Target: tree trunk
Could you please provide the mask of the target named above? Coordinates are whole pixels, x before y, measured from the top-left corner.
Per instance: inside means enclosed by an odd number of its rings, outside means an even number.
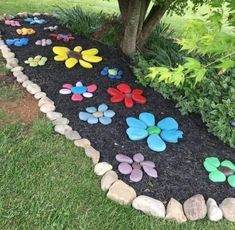
[[[137,31],[138,31],[139,22],[141,7],[141,0],[129,0],[129,6],[128,8],[125,26],[124,35],[122,42],[121,47],[124,53],[128,54],[133,54],[136,50]]]
[[[159,23],[162,17],[166,11],[168,6],[164,5],[165,6],[160,6],[154,5],[148,15],[144,23],[143,28],[138,38],[137,43],[138,48],[142,48],[148,39],[151,34]]]
[[[126,21],[127,17],[128,9],[130,1],[128,0],[118,0],[119,8],[121,15],[122,22],[124,26],[125,26],[127,19]]]

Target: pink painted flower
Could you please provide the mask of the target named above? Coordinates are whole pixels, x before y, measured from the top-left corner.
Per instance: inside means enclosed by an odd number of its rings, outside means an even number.
[[[72,94],[71,100],[74,101],[82,101],[85,96],[85,98],[89,98],[93,97],[93,92],[95,92],[97,88],[98,87],[94,84],[92,84],[88,86],[83,86],[82,82],[78,81],[74,87],[72,84],[68,83],[63,84],[63,88],[59,91],[59,93],[65,95]]]
[[[5,20],[5,24],[8,25],[15,27],[16,25],[18,27],[22,25],[18,22],[20,21],[10,20]]]

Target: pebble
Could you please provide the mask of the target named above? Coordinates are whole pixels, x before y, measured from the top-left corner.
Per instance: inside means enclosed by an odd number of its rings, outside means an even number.
[[[57,119],[53,121],[52,120],[53,125],[65,125],[69,124],[69,120],[66,118],[62,117]]]
[[[215,200],[211,198],[209,198],[206,203],[207,207],[207,215],[209,219],[209,220],[214,221],[218,221],[222,219],[223,218],[223,214],[221,209],[218,206]]]
[[[224,199],[222,203],[219,206],[223,213],[224,218],[232,222],[235,222],[235,198],[227,198],[225,199]]]
[[[74,141],[74,144],[79,147],[86,148],[84,147],[89,147],[91,144],[89,140],[84,138],[81,139],[77,140]]]
[[[41,14],[37,12],[36,12],[32,14],[34,15],[32,16],[36,17],[41,16]]]
[[[55,110],[55,106],[54,105],[50,103],[45,103],[47,104],[43,104],[40,108],[40,111],[44,113],[47,113]]]
[[[56,125],[54,128],[55,132],[57,132],[63,135],[64,135],[67,130],[72,130],[72,128],[68,125]]]
[[[28,80],[28,77],[25,75],[20,76],[16,77],[17,82],[22,83],[23,83]]]
[[[94,168],[95,175],[96,173],[98,176],[102,176],[107,172],[111,170],[112,170],[113,166],[110,164],[106,162],[99,162],[101,163],[97,163]]]
[[[202,195],[198,194],[197,194],[186,200],[183,205],[184,211],[187,218],[187,219],[192,220],[192,221],[201,219],[205,218],[205,217],[207,213],[207,209],[204,197]]]
[[[136,195],[136,193],[134,189],[130,186],[125,183],[121,180],[118,180],[112,184],[108,191],[107,196],[110,199],[120,204],[126,205],[131,204],[134,199],[135,199]]]
[[[148,176],[155,178],[159,177],[158,176],[156,169],[154,169],[154,168],[147,165],[143,165],[143,167],[142,165],[143,169]]]
[[[155,124],[155,118],[154,114],[146,112],[141,112],[143,113],[140,113],[139,117],[140,121],[142,121],[149,127],[154,126]]]
[[[173,130],[173,129],[177,130],[179,126],[178,125],[177,121],[173,118],[171,117],[168,117],[164,118],[157,123],[157,125],[160,129],[165,130]]]
[[[23,83],[22,85],[25,89],[28,85],[33,84],[33,82],[29,80],[27,80],[23,82]]]
[[[124,162],[122,164],[121,162],[118,166],[118,169],[121,174],[127,175],[131,173],[132,172],[132,168],[128,163]]]
[[[130,175],[130,180],[134,182],[138,182],[142,180],[143,176],[143,171],[140,169],[133,169]]]
[[[160,201],[150,197],[144,195],[140,195],[133,200],[132,204],[133,208],[134,208],[143,212],[150,215],[155,216],[153,217],[164,218],[165,216],[165,209],[164,204]]]
[[[46,93],[44,92],[39,92],[35,94],[34,97],[36,99],[40,99],[46,97]]]
[[[95,149],[91,146],[87,146],[86,148],[85,146],[85,153],[88,157],[92,159],[93,164],[97,164],[99,162],[100,156],[100,152]]]
[[[125,162],[131,164],[133,163],[133,161],[130,157],[123,154],[117,154],[115,158],[116,158],[117,161],[123,163],[121,162]]]
[[[180,223],[187,221],[187,219],[184,213],[182,204],[173,198],[172,197],[168,203],[166,211],[166,219],[169,219],[174,220]]]
[[[118,176],[116,172],[112,170],[110,170],[106,172],[103,176],[101,180],[101,188],[103,191],[107,191],[113,183],[117,181],[118,180]]]
[[[11,69],[12,72],[16,72],[23,71],[25,69],[21,66],[18,66]]]
[[[72,141],[76,140],[81,139],[81,137],[77,131],[73,130],[68,130],[70,131],[66,131],[65,134],[66,138],[70,140],[74,140]]]
[[[3,57],[6,59],[14,58],[15,56],[16,55],[12,52],[3,52]]]
[[[13,72],[13,76],[15,77],[22,76],[25,74],[21,71],[16,71],[18,72]]]
[[[52,121],[62,117],[62,114],[58,112],[48,112],[46,115],[48,119]]]
[[[144,156],[140,153],[136,153],[138,154],[134,154],[133,159],[134,161],[139,163],[143,161],[144,161]]]
[[[41,88],[36,84],[31,84],[27,86],[26,89],[29,93],[34,94],[39,93],[37,92],[41,92]]]
[[[40,99],[38,103],[38,106],[41,107],[42,105],[47,103],[54,104],[54,102],[52,100],[47,97],[44,97]]]

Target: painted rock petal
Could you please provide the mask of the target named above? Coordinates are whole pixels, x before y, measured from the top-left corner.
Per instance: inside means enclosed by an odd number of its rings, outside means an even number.
[[[83,96],[82,96],[79,94],[73,94],[71,98],[72,101],[82,101],[83,100]]]
[[[151,113],[146,112],[142,112],[141,114],[140,112],[139,119],[144,122],[147,126],[154,126],[155,124],[155,116]]]
[[[99,105],[98,110],[100,112],[105,112],[108,108],[108,106],[107,105],[103,103],[104,104]]]
[[[147,140],[148,145],[151,150],[158,152],[164,151],[166,149],[166,145],[164,141],[161,139],[159,135],[153,134],[154,135],[150,135]]]
[[[89,118],[93,117],[93,115],[89,113],[85,112],[79,112],[79,119],[83,121],[87,121]]]
[[[235,175],[231,175],[233,176],[229,176],[227,180],[228,180],[229,185],[234,188],[235,188]]]
[[[97,87],[97,85],[93,84],[91,86],[90,84],[87,88],[87,91],[91,93],[95,91],[96,91]]]
[[[134,105],[134,103],[131,97],[124,97],[124,103],[126,108],[132,108]]]
[[[96,107],[87,107],[86,110],[88,113],[92,113],[97,112],[97,111]]]
[[[154,162],[150,161],[144,161],[139,163],[141,164],[139,165],[144,166],[148,166],[154,168],[155,168],[155,166]]]
[[[145,104],[147,100],[144,96],[137,94],[133,94],[132,97],[132,99],[136,102],[141,104]]]
[[[234,172],[235,170],[235,166],[232,162],[228,160],[225,160],[221,162],[221,166],[227,167],[233,170]]]
[[[126,131],[127,134],[130,139],[134,141],[139,140],[141,140],[147,137],[148,136],[148,132],[146,130],[137,128],[128,128]]]
[[[138,169],[133,169],[130,175],[130,180],[134,182],[138,182],[142,180],[143,176],[143,174],[142,170]]]
[[[72,84],[68,83],[64,83],[66,84],[63,84],[63,88],[70,89],[73,87]]]
[[[131,89],[129,85],[124,83],[119,84],[117,85],[117,89],[124,93],[131,93]]]
[[[111,118],[107,117],[100,117],[99,119],[100,123],[104,124],[102,125],[107,125],[111,124],[112,120]]]
[[[126,175],[131,173],[132,172],[132,168],[128,163],[124,162],[122,163],[120,163],[118,167],[118,169],[120,173]]]
[[[162,132],[160,134],[161,138],[165,141],[172,143],[177,143],[179,138],[182,138],[183,136],[183,132],[179,130],[162,130]]]
[[[58,92],[61,94],[66,95],[71,94],[71,90],[69,89],[62,89]]]
[[[133,128],[146,129],[147,127],[147,125],[142,121],[140,121],[140,120],[133,117],[128,117],[126,120],[127,123],[129,127]]]
[[[79,80],[76,84],[76,86],[80,87],[83,86],[82,82],[80,81]]]
[[[116,157],[115,157],[118,162],[124,163],[125,162],[131,164],[133,163],[133,161],[130,157],[123,154],[117,154]]]
[[[210,172],[209,177],[210,180],[214,182],[224,182],[226,180],[226,176],[221,172],[217,170],[215,171]]]
[[[104,116],[107,117],[112,118],[115,114],[116,113],[112,110],[108,110],[104,112]]]
[[[134,161],[139,163],[140,162],[144,161],[144,156],[140,153],[138,153],[134,155],[133,158]]]
[[[152,167],[145,165],[144,164],[143,169],[146,173],[148,176],[155,178],[159,177],[158,176],[156,169],[155,169]]]
[[[93,97],[93,94],[89,92],[86,92],[82,94],[85,98],[89,98]]]
[[[98,118],[97,118],[92,115],[90,116],[92,117],[88,118],[87,122],[90,124],[94,124],[98,123]]]
[[[178,128],[178,124],[176,120],[174,118],[170,117],[167,117],[163,119],[158,122],[157,125],[160,129],[165,130],[170,130],[174,129],[177,130]]]
[[[216,157],[208,157],[208,159],[207,157],[203,163],[204,166],[207,171],[210,172],[214,171],[220,166],[220,162],[218,158]]]

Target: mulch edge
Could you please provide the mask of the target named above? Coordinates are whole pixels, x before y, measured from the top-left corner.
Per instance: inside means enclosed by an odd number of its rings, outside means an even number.
[[[174,220],[180,223],[190,220],[193,221],[203,219],[207,216],[210,221],[218,221],[224,218],[231,222],[235,222],[234,217],[231,217],[229,213],[229,208],[235,210],[235,198],[231,197],[225,198],[218,207],[216,200],[213,206],[210,201],[214,199],[208,198],[207,203],[202,194],[197,194],[189,198],[182,204],[173,198],[166,205],[159,200],[143,195],[137,196],[136,191],[130,186],[118,178],[118,176],[116,172],[112,170],[112,165],[106,162],[99,162],[100,158],[100,152],[93,147],[88,139],[82,138],[78,132],[72,129],[72,127],[68,125],[69,121],[68,119],[63,117],[62,113],[54,112],[56,108],[53,101],[47,97],[45,92],[42,92],[40,86],[32,82],[23,72],[24,68],[18,65],[18,59],[15,58],[15,55],[4,42],[1,35],[1,30],[0,33],[0,49],[6,61],[6,67],[10,69],[17,82],[21,84],[29,93],[33,95],[36,100],[39,100],[38,105],[42,113],[45,113],[46,117],[51,121],[54,126],[54,131],[64,136],[75,143],[76,147],[83,148],[87,157],[91,158],[94,165],[94,171],[96,175],[101,176],[101,189],[105,192],[107,192],[106,197],[122,205],[128,205],[147,214],[158,218],[162,218]],[[16,14],[17,17],[40,16],[56,16],[48,13],[31,13],[24,12]],[[11,15],[0,16],[0,20],[12,19],[15,17]],[[222,214],[216,217],[211,212],[213,207]],[[189,212],[199,212],[199,215],[195,217]],[[231,206],[225,208],[223,204],[229,205]],[[196,203],[200,201],[200,206]],[[190,206],[186,205],[190,202]]]

